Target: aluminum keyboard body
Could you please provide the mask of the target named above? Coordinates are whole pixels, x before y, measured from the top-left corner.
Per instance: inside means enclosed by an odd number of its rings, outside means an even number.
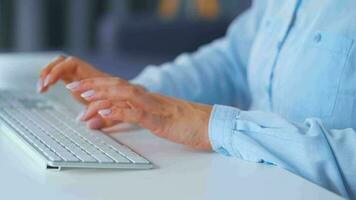
[[[63,167],[102,168],[146,169],[152,168],[153,164],[149,161],[126,146],[114,140],[108,136],[100,132],[87,130],[85,126],[81,125],[69,114],[70,110],[57,103],[53,103],[47,99],[39,97],[35,94],[27,93],[22,91],[18,92],[12,91],[0,91],[0,116],[2,128],[9,136],[32,153],[33,157],[45,164],[48,169],[59,169]],[[12,129],[12,131],[7,130]]]

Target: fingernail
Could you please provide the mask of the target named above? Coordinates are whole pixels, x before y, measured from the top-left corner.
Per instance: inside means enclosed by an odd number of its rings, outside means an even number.
[[[79,87],[80,83],[79,81],[75,81],[73,82],[72,82],[66,85],[65,87],[70,90],[73,90]]]
[[[50,75],[47,75],[45,79],[44,80],[43,87],[44,87],[48,86],[50,79]]]
[[[40,93],[41,92],[43,83],[42,79],[39,79],[37,82],[37,92]]]
[[[91,97],[95,94],[95,91],[93,90],[89,90],[81,94],[81,98],[82,97],[86,99],[90,98]]]
[[[111,109],[103,109],[98,111],[99,115],[104,116],[109,116],[107,115],[111,114],[112,110],[111,112]]]
[[[87,124],[88,128],[93,129],[97,129],[101,128],[102,124],[101,120],[98,118],[94,118],[92,119],[87,122]]]
[[[85,110],[84,110],[80,112],[76,118],[76,121],[82,121],[82,119],[84,116],[86,112]]]

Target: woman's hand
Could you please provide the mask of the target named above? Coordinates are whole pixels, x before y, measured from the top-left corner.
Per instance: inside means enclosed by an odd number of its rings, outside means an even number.
[[[47,91],[50,86],[54,84],[59,80],[63,80],[65,84],[72,82],[76,80],[80,80],[89,78],[102,77],[110,77],[109,75],[102,72],[96,69],[89,64],[77,58],[71,56],[69,57],[59,56],[51,62],[41,71],[37,87],[38,92],[42,93]],[[82,99],[78,97],[78,98],[82,103]]]
[[[71,56],[69,57],[59,56],[51,62],[41,71],[37,87],[38,92],[42,93],[47,91],[51,85],[54,85],[58,80],[62,80],[66,84],[74,81],[79,80],[90,78],[101,77],[110,77],[109,75],[102,72],[96,69],[89,64],[77,58]],[[96,129],[109,127],[114,125],[118,123],[110,120],[105,120],[98,115],[87,120],[87,124],[89,128]],[[79,95],[74,94],[74,96],[77,100],[85,105],[89,104]]]
[[[211,106],[191,103],[186,101],[147,92],[140,86],[133,85],[121,79],[115,78],[95,78],[93,79],[87,79],[70,83],[67,87],[76,95],[81,95],[84,99],[90,103],[86,112],[82,115],[81,120],[85,121],[99,114],[105,120],[126,122],[130,123],[134,123],[149,130],[153,133],[159,136],[175,142],[183,144],[199,149],[212,149],[208,137],[208,123],[211,111]]]

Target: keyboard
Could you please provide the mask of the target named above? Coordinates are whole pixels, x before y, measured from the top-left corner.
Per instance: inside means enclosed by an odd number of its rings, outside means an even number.
[[[41,97],[37,94],[24,91],[0,91],[0,112],[1,130],[28,152],[32,158],[40,163],[48,169],[75,168],[110,168],[133,169],[148,169],[153,168],[153,164],[148,160],[127,146],[100,132],[88,130],[85,126],[76,121],[71,110],[57,102],[50,101],[49,98]]]

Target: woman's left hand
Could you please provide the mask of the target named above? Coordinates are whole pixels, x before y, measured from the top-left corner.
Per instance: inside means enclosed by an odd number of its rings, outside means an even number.
[[[207,150],[211,148],[208,136],[208,125],[212,106],[193,103],[145,91],[142,87],[130,83],[118,78],[94,78],[80,81],[76,83],[77,87],[71,88],[71,92],[81,95],[84,99],[88,101],[89,105],[85,113],[80,119],[86,121],[99,114],[105,120],[133,123],[149,130],[153,133],[158,136],[172,141],[190,146],[194,148]]]

